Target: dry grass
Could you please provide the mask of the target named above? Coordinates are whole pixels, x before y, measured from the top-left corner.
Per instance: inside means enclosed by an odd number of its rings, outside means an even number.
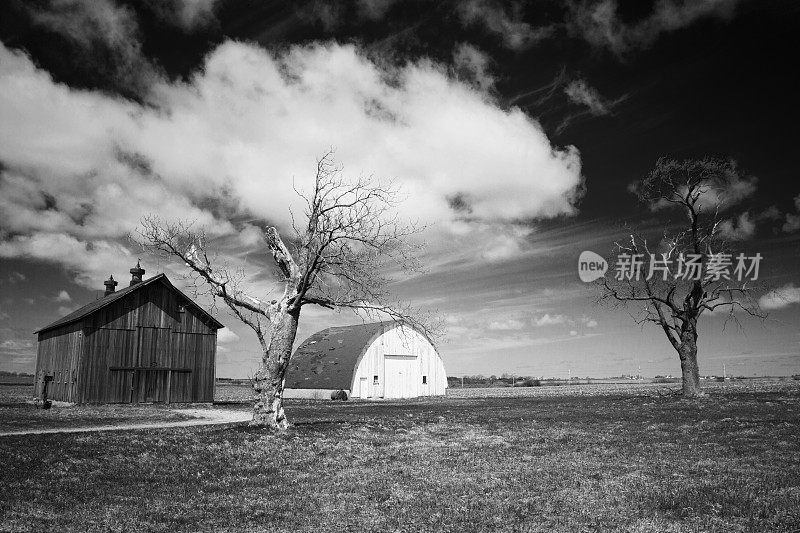
[[[470,387],[452,387],[448,389],[447,396],[457,398],[504,397],[579,396],[652,396],[656,397],[680,393],[681,383],[658,383],[630,381],[619,383],[601,383],[530,387],[498,387],[494,388]],[[745,392],[752,393],[794,391],[800,388],[800,382],[788,378],[780,379],[758,379],[719,382],[710,380],[702,382],[702,389],[711,394],[741,393]]]
[[[0,486],[0,531],[538,531],[797,531],[800,518],[800,391],[796,386],[761,390],[725,389],[697,402],[643,394],[621,395],[457,398],[375,403],[291,402],[287,412],[296,425],[286,434],[277,436],[249,427],[180,429],[82,435],[0,438],[4,474]]]
[[[147,422],[171,422],[194,418],[175,409],[174,404],[170,409],[166,406],[112,405],[86,405],[63,407],[55,406],[48,410],[41,410],[25,401],[32,399],[32,386],[0,386],[0,432],[34,429],[81,427]]]

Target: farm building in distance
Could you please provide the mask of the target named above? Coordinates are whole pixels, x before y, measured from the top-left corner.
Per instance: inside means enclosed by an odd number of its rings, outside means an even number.
[[[113,276],[105,282],[106,290],[103,297],[38,330],[38,348],[36,368],[35,395],[40,396],[47,376],[47,395],[49,399],[76,403],[213,402],[217,330],[224,326],[169,282],[163,273],[143,281],[144,270],[138,264],[131,270],[132,278],[129,286],[116,292]]]
[[[426,335],[411,326],[388,322],[327,328],[306,339],[296,350],[290,362],[285,385],[287,398],[329,398],[332,391],[345,390],[353,398],[403,398],[444,395],[447,387],[447,378],[442,361],[436,349]]]

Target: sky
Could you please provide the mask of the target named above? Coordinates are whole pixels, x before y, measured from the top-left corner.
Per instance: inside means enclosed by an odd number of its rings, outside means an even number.
[[[795,164],[800,83],[790,73],[797,60],[794,34],[800,23],[800,5],[791,1],[698,0],[497,2],[490,0],[439,2],[391,0],[322,1],[148,0],[9,0],[0,6],[0,370],[31,372],[35,366],[36,329],[101,296],[110,273],[125,286],[138,259],[149,276],[163,271],[179,286],[183,267],[143,253],[128,237],[146,215],[190,221],[205,228],[222,259],[243,268],[256,296],[273,290],[272,267],[259,231],[269,224],[286,233],[301,205],[293,187],[308,190],[318,158],[332,147],[346,175],[392,180],[404,192],[398,215],[424,225],[423,273],[394,276],[392,294],[440,317],[448,328],[437,344],[449,375],[611,376],[680,374],[679,360],[660,328],[638,325],[626,311],[596,304],[596,288],[578,279],[578,255],[588,249],[605,257],[632,230],[655,233],[679,223],[680,214],[639,204],[629,185],[648,174],[659,158],[721,158],[735,162],[742,190],[722,213],[722,229],[737,253],[761,254],[759,302],[769,316],[763,321],[742,315],[739,326],[718,313],[701,317],[699,347],[700,374],[787,375],[800,373],[800,184]],[[214,311],[226,328],[219,333],[217,376],[248,377],[261,358],[254,334],[221,309]],[[354,314],[304,306],[297,342],[325,327],[360,322]]]

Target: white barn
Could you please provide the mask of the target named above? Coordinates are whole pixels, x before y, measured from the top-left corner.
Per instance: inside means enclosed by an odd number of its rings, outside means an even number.
[[[413,327],[392,322],[380,322],[324,329],[306,339],[296,350],[290,363],[285,384],[285,398],[311,398],[330,399],[331,392],[345,390],[350,397],[366,399],[393,398],[407,398],[444,395],[447,387],[447,378],[443,363],[435,347],[426,335]]]

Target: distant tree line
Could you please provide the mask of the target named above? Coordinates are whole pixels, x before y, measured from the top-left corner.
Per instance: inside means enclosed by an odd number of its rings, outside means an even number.
[[[34,376],[33,374],[22,372],[0,371],[0,376],[7,377],[18,377],[33,378]]]
[[[509,386],[528,387],[539,386],[543,383],[540,379],[529,376],[513,376],[509,374],[504,374],[499,377],[492,375],[488,377],[480,375],[457,377],[452,376],[448,377],[448,383],[449,387],[459,387],[463,385],[465,387],[502,387]]]

